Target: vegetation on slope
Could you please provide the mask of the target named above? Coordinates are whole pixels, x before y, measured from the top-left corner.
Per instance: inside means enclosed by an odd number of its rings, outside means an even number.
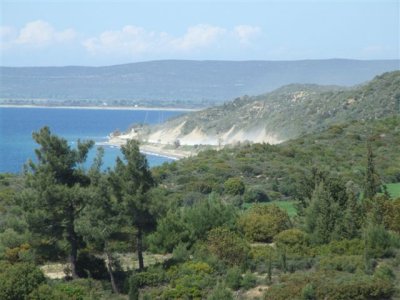
[[[371,81],[363,85],[351,88],[328,87],[313,85],[291,85],[280,88],[270,93],[254,97],[245,96],[220,106],[184,115],[156,127],[151,131],[179,128],[181,137],[188,134],[196,129],[201,131],[210,136],[217,136],[228,138],[226,134],[233,128],[231,135],[238,131],[243,130],[246,134],[240,139],[254,140],[253,133],[265,129],[265,134],[272,136],[281,141],[293,138],[304,134],[323,130],[334,124],[355,120],[371,120],[398,114],[400,110],[400,71],[395,71],[377,76]],[[221,139],[222,144],[228,142]],[[182,128],[178,127],[184,123]]]
[[[155,168],[153,172],[170,191],[183,202],[191,203],[203,198],[212,192],[220,194],[234,203],[271,201],[297,197],[299,184],[303,178],[311,176],[312,168],[317,168],[348,180],[352,180],[361,191],[365,174],[365,156],[368,141],[370,142],[374,152],[378,172],[383,183],[393,183],[400,182],[400,159],[398,152],[400,141],[400,117],[390,117],[385,119],[366,121],[355,121],[340,125],[334,125],[320,133],[305,135],[299,138],[278,145],[258,144],[245,144],[234,147],[226,147],[220,151],[212,150],[200,152],[198,156],[181,160]],[[244,183],[245,190],[241,196],[238,192],[233,195],[227,193],[225,183],[231,178],[235,178]]]

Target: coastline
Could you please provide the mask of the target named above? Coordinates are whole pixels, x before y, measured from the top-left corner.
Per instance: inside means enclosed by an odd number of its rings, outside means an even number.
[[[165,148],[166,145],[160,144],[141,144],[140,147],[140,152],[144,154],[163,157],[174,160],[178,160],[180,159],[189,157],[197,154],[196,152],[188,151],[180,149],[175,149]],[[97,145],[113,147],[121,147],[127,140],[123,139],[112,138],[105,142],[98,143]]]
[[[44,109],[74,109],[97,110],[123,110],[146,111],[185,111],[190,112],[202,110],[202,109],[191,108],[157,107],[122,106],[57,106],[35,105],[20,105],[4,104],[0,104],[0,108],[26,108],[39,109],[37,108]]]

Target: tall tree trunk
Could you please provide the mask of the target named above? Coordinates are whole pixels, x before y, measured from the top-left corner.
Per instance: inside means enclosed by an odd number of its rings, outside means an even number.
[[[113,259],[109,251],[107,250],[106,249],[107,263],[107,267],[109,274],[112,287],[113,292],[117,294],[119,294],[119,290],[114,277],[112,267],[112,261]]]
[[[137,229],[137,250],[139,265],[139,269],[141,272],[144,268],[143,256],[142,239],[142,230],[141,226],[138,226]]]
[[[70,251],[68,257],[69,262],[71,265],[71,274],[73,279],[75,279],[79,278],[79,277],[76,270],[77,263],[78,241],[78,237],[75,231],[74,224],[74,210],[72,206],[72,204],[69,209],[69,221],[67,227],[67,240],[70,246]]]
[[[79,278],[79,277],[76,270],[77,260],[78,244],[76,232],[72,226],[69,226],[68,231],[68,236],[67,238],[70,245],[70,250],[68,258],[71,265],[71,270],[72,278],[74,279]]]

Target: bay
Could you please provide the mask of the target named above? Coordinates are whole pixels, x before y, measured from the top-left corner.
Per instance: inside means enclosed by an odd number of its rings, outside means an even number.
[[[126,130],[131,125],[135,123],[156,124],[183,113],[185,111],[175,110],[137,110],[115,109],[90,109],[68,108],[48,108],[0,107],[0,172],[17,173],[22,172],[24,163],[29,159],[35,159],[34,149],[39,147],[32,138],[32,133],[37,131],[44,126],[49,126],[52,133],[64,138],[74,147],[78,139],[85,140],[94,140],[96,144],[100,144],[106,141],[108,134],[118,129],[122,131]],[[120,153],[120,148],[105,146],[104,167],[113,167],[115,159]],[[172,159],[153,155],[147,155],[150,166],[156,166]],[[96,150],[92,150],[88,158],[89,164],[95,156]]]

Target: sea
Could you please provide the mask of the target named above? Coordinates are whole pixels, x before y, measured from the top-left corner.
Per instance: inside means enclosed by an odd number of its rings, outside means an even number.
[[[136,123],[147,124],[155,124],[164,122],[168,119],[186,112],[181,110],[142,110],[108,109],[53,108],[21,107],[0,107],[0,173],[21,173],[24,165],[30,159],[35,160],[35,149],[39,148],[32,137],[32,133],[38,131],[44,126],[48,126],[53,133],[67,140],[71,147],[75,147],[78,139],[83,140],[94,140],[96,145],[89,154],[85,167],[89,167],[97,152],[96,148],[101,146],[105,151],[103,168],[114,167],[116,156],[122,156],[119,147],[105,146],[101,145],[107,140],[107,136],[116,130],[125,131],[132,125]],[[171,158],[153,155],[147,155],[150,168],[173,160]]]

